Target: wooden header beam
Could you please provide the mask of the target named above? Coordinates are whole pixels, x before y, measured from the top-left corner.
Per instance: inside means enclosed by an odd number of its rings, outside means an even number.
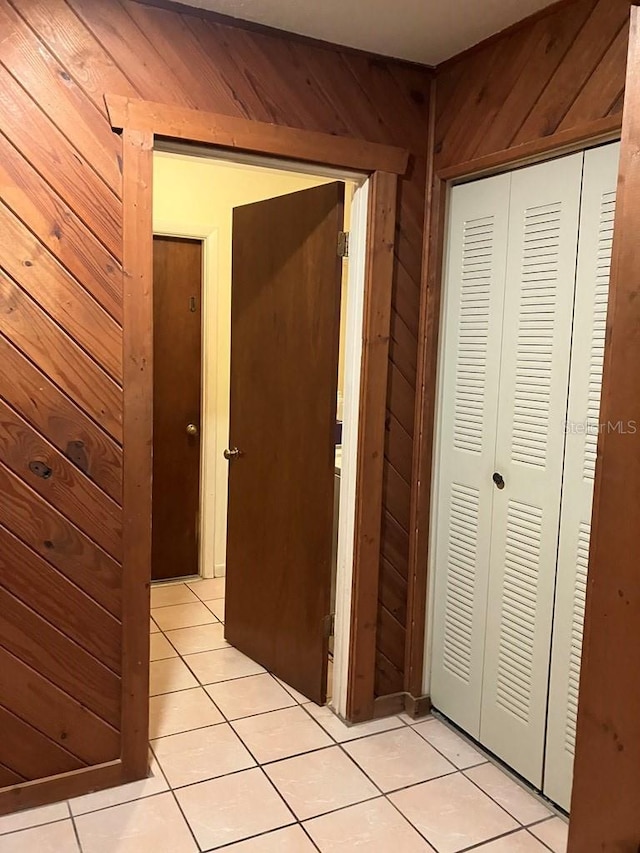
[[[156,136],[191,141],[197,136],[199,143],[215,145],[227,148],[369,173],[379,171],[404,176],[408,165],[409,152],[405,149],[329,134],[292,128],[192,109],[107,94],[105,100],[112,128],[150,132]]]

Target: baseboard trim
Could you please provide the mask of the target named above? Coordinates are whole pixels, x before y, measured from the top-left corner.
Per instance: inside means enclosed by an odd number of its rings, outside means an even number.
[[[378,697],[374,701],[374,707],[373,718],[377,719],[395,715],[403,712],[405,708],[405,692]]]
[[[405,711],[411,718],[416,719],[427,716],[430,712],[432,707],[430,697],[426,695],[415,697],[407,693],[405,696]]]
[[[426,695],[415,697],[405,691],[376,698],[374,702],[374,711],[373,718],[378,719],[405,712],[413,719],[417,719],[428,715],[431,709],[431,704],[430,697]]]
[[[0,790],[0,817],[29,808],[45,805],[130,782],[121,759],[103,764],[9,787]]]

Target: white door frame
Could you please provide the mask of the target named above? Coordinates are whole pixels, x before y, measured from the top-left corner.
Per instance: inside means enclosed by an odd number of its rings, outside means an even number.
[[[367,175],[251,155],[220,155],[196,146],[167,143],[156,145],[156,150],[287,171],[356,183],[349,222],[344,225],[350,232],[349,263],[345,326],[343,429],[337,555],[333,687],[330,704],[340,716],[346,716],[351,619],[357,467],[362,353],[366,247],[368,220],[369,179]],[[219,385],[217,370],[211,368],[209,354],[215,352],[217,344],[217,323],[209,322],[213,312],[219,316],[222,301],[217,272],[218,232],[196,222],[153,219],[153,235],[203,240],[202,326],[203,330],[202,355],[203,360],[202,381],[200,567],[202,577],[214,577],[214,535],[216,512],[216,471],[211,469],[227,463],[220,454],[210,453],[211,445],[218,449],[229,437],[220,435],[216,423],[210,426],[204,416],[213,400],[216,410]],[[214,458],[214,466],[207,465],[207,459]]]

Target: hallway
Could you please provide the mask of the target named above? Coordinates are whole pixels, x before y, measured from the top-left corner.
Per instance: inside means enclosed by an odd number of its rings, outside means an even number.
[[[0,853],[195,853],[223,848],[230,853],[333,853],[360,849],[369,853],[463,853],[565,853],[567,824],[440,721],[433,718],[413,722],[405,714],[348,728],[330,710],[312,704],[223,641],[224,579],[212,579],[154,587],[152,592],[150,720],[152,776],[147,780],[0,819]]]

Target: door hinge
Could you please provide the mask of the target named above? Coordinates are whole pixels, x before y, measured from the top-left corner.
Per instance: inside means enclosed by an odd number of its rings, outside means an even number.
[[[325,616],[323,621],[324,623],[324,636],[327,638],[335,636],[335,614],[330,614]]]
[[[349,258],[349,247],[350,233],[347,231],[340,231],[338,235],[338,240],[337,251],[338,257],[345,258]]]

